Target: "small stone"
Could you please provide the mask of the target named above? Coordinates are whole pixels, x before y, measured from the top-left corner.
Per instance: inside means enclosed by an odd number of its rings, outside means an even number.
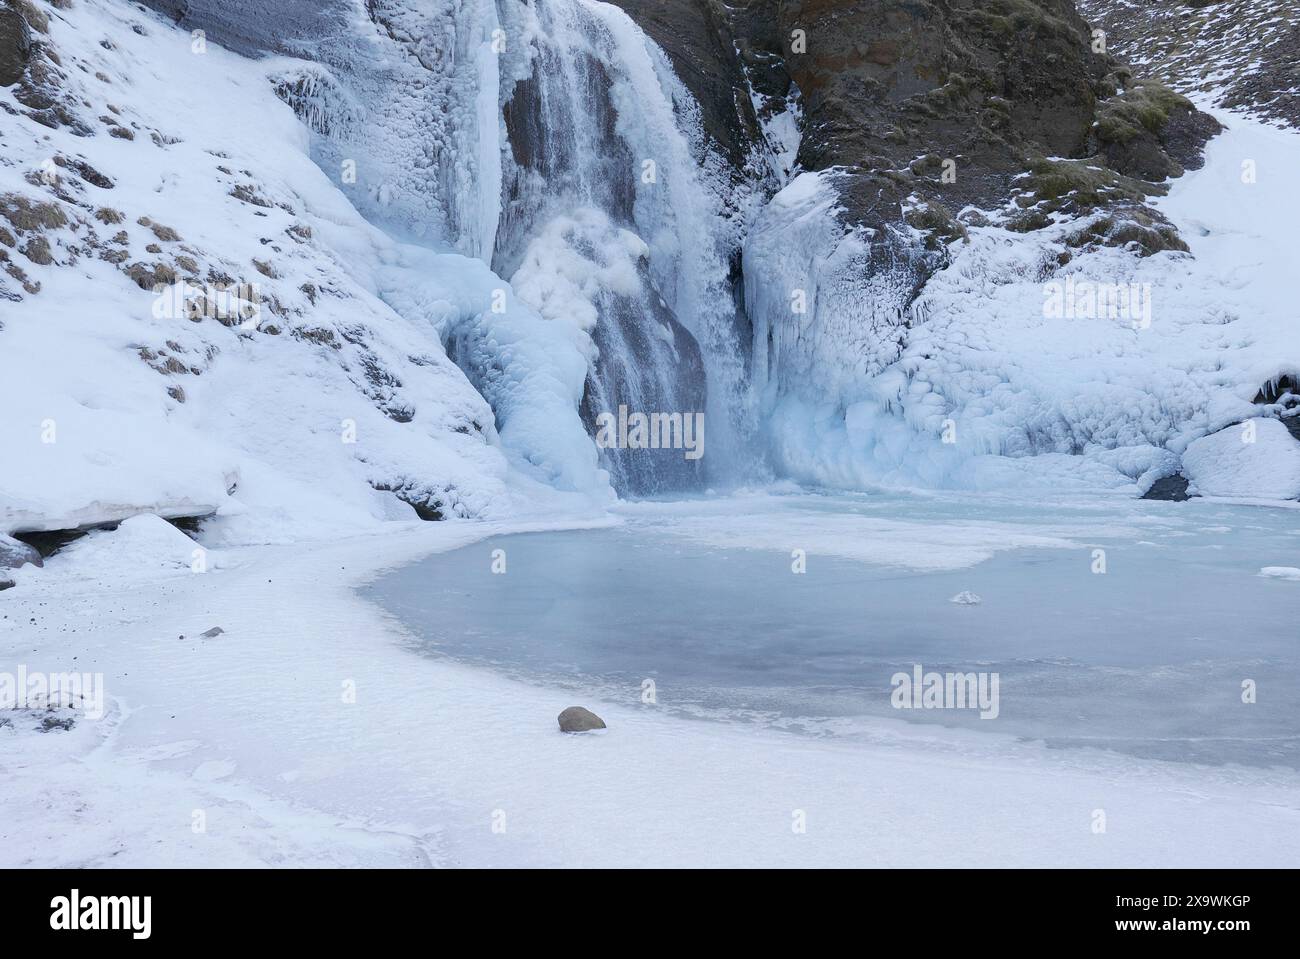
[[[214,638],[224,633],[224,631],[220,626],[215,626],[200,634],[202,638]]]
[[[558,719],[560,731],[568,733],[577,733],[607,728],[604,722],[600,717],[583,707],[577,706],[572,706],[567,708],[559,714]]]
[[[982,601],[981,597],[970,591],[962,591],[950,599],[950,602],[960,605],[979,605]]]

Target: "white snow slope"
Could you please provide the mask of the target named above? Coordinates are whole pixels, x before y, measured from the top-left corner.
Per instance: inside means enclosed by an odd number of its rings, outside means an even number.
[[[271,89],[283,61],[249,61],[207,45],[118,0],[80,0],[67,10],[44,5],[49,32],[35,32],[40,68],[82,127],[37,124],[10,87],[0,92],[0,211],[7,273],[0,276],[0,382],[5,383],[0,432],[0,531],[52,528],[113,520],[145,508],[172,516],[220,511],[232,536],[253,541],[331,534],[413,515],[403,500],[453,516],[493,516],[514,511],[515,488],[534,498],[551,485],[603,501],[609,486],[576,411],[587,369],[580,342],[514,299],[510,288],[477,259],[399,244],[368,224],[308,155],[308,133]],[[154,288],[178,280],[192,284],[180,297],[218,302],[217,282],[255,285],[258,314],[188,316]],[[454,339],[475,385],[447,357],[442,343]]]

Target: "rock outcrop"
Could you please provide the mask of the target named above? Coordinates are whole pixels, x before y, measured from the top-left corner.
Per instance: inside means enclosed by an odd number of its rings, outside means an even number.
[[[31,53],[31,32],[24,17],[16,4],[7,3],[0,7],[0,86],[9,86],[19,81],[27,69]]]
[[[29,564],[39,567],[43,566],[43,560],[38,550],[28,544],[4,534],[0,533],[0,570],[16,569]]]

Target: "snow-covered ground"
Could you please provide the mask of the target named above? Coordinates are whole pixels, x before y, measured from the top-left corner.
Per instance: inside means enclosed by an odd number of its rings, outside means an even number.
[[[429,524],[323,544],[222,550],[210,573],[193,574],[184,537],[156,520],[142,519],[69,548],[1,600],[0,661],[34,670],[103,672],[107,698],[103,720],[78,719],[71,730],[36,731],[45,713],[17,713],[1,731],[0,858],[4,865],[891,865],[1294,865],[1300,858],[1300,779],[1291,771],[1156,763],[956,732],[884,725],[868,740],[811,739],[767,728],[686,720],[643,707],[633,690],[625,703],[594,703],[609,731],[576,737],[558,733],[555,718],[573,695],[419,655],[394,620],[350,591],[379,571],[427,553],[480,542],[484,566],[493,561],[486,539],[510,531],[592,524],[576,519],[516,524]],[[781,518],[796,536],[803,521],[782,504],[758,500],[693,507],[687,516]],[[969,540],[964,523],[935,521],[932,532]],[[807,531],[810,552],[827,542],[814,517]],[[681,509],[663,508],[662,528],[682,525]],[[999,543],[986,526],[975,537]]]

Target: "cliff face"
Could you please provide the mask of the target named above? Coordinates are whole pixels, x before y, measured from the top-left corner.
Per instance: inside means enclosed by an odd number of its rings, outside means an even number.
[[[902,221],[909,196],[930,205],[920,222],[941,240],[961,234],[951,215],[968,204],[986,210],[1011,200],[1014,179],[1031,170],[1038,176],[1060,173],[1044,165],[1048,158],[1096,159],[1114,175],[1154,183],[1196,164],[1200,148],[1217,127],[1180,98],[1148,83],[1133,89],[1131,70],[1106,53],[1106,43],[1066,0],[744,0],[725,10],[713,2],[621,0],[621,4],[664,46],[711,119],[709,130],[729,154],[755,138],[750,99],[724,89],[744,78],[759,96],[779,101],[797,89],[803,111],[799,164],[807,172],[841,167],[851,175],[839,180],[846,207],[846,221],[878,227]],[[1115,197],[1137,202],[1150,190],[1116,180]],[[1081,213],[1096,206],[1089,196],[1050,205]],[[1043,217],[1022,217],[1021,229],[1041,224]],[[1152,249],[1171,241],[1151,236]]]

